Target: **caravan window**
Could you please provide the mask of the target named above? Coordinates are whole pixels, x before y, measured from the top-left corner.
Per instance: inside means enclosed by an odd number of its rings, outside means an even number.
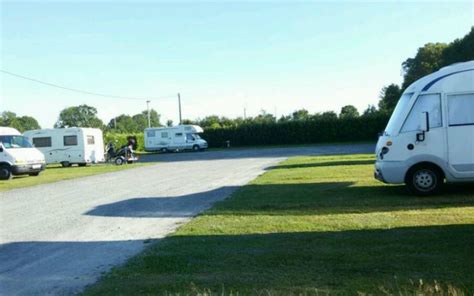
[[[161,138],[168,138],[168,132],[162,132],[161,134]]]
[[[38,148],[45,147],[50,147],[52,146],[52,142],[51,137],[36,137],[38,138],[33,138],[33,145]]]
[[[155,131],[147,131],[147,137],[155,137]]]
[[[73,136],[64,136],[64,146],[76,146],[77,144],[77,136],[75,135],[71,135]]]
[[[89,145],[93,145],[95,144],[95,140],[94,136],[88,135],[87,138],[87,144]]]
[[[441,98],[439,94],[428,94],[426,95],[420,95],[417,100],[406,120],[402,128],[402,132],[407,132],[416,131],[420,130],[421,126],[420,118],[420,114],[424,112],[428,112],[430,121],[430,128],[434,128],[441,127],[442,123]]]
[[[183,133],[175,133],[175,137],[182,137],[183,135]]]
[[[449,126],[453,126],[474,125],[474,94],[462,94],[458,95],[449,95],[448,98],[449,122]]]

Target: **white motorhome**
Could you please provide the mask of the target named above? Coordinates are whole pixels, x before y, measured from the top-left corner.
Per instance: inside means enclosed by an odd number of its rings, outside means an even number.
[[[38,176],[45,168],[45,159],[43,154],[37,149],[33,147],[26,137],[23,137],[16,129],[8,127],[0,127],[0,180],[6,180],[11,179],[13,175],[23,175],[27,174],[31,176]]]
[[[46,159],[46,163],[61,163],[65,168],[74,164],[81,166],[91,163],[105,162],[104,150],[103,135],[101,130],[96,128],[61,128],[59,129],[49,129],[33,130],[25,132],[24,136],[28,138],[30,142],[44,154]]]
[[[145,151],[160,151],[164,152],[180,150],[188,150],[199,151],[208,148],[207,142],[198,135],[203,132],[202,128],[196,125],[179,125],[173,127],[151,128],[146,128],[144,133],[145,147]]]
[[[451,65],[416,81],[405,90],[398,103],[384,132],[379,139],[376,149],[375,177],[386,183],[405,183],[412,192],[418,195],[429,195],[437,192],[444,182],[474,182],[474,61],[470,61]]]

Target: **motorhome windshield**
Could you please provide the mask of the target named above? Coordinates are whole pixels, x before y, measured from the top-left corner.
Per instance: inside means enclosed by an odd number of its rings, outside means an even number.
[[[10,136],[0,136],[0,141],[6,149],[23,148],[31,148],[33,147],[26,137],[14,135]]]
[[[399,100],[396,107],[393,112],[391,117],[384,132],[384,134],[389,136],[394,134],[396,131],[397,125],[405,119],[401,117],[403,116],[412,96],[413,96],[413,93],[406,93],[408,94],[403,94]]]

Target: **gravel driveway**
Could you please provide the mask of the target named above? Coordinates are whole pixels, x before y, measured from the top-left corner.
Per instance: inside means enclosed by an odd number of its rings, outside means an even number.
[[[159,240],[196,215],[209,207],[215,202],[229,196],[233,191],[261,174],[266,167],[273,165],[289,156],[303,155],[358,153],[373,153],[374,145],[338,145],[295,148],[251,149],[214,151],[195,153],[182,153],[144,156],[142,161],[160,161],[159,164],[117,172],[42,185],[0,193],[0,295],[70,295],[81,291],[85,286],[94,282],[113,266],[124,263],[127,259],[143,250],[149,242]]]

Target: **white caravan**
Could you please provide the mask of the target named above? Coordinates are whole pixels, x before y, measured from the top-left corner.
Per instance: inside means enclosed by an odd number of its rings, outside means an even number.
[[[65,168],[73,164],[77,164],[80,166],[84,166],[89,163],[105,162],[104,151],[103,135],[101,130],[96,128],[61,128],[59,129],[49,129],[33,130],[25,132],[24,136],[28,138],[32,144],[42,152],[45,156],[47,163],[61,163]]]
[[[38,149],[34,148],[28,140],[19,133],[16,129],[8,127],[0,127],[0,180],[6,180],[11,179],[13,175],[22,175],[27,174],[31,176],[38,176],[41,171],[45,169],[45,159],[43,154]]]
[[[188,150],[199,151],[208,148],[207,142],[198,135],[204,131],[201,127],[194,125],[179,125],[174,127],[152,128],[146,128],[144,133],[145,147],[145,151],[160,151],[164,152],[182,150]]]
[[[436,193],[444,182],[474,182],[474,61],[470,61],[451,65],[416,81],[405,90],[399,101],[383,134],[379,139],[376,150],[375,178],[387,183],[405,183],[414,194],[421,195],[427,195]]]

